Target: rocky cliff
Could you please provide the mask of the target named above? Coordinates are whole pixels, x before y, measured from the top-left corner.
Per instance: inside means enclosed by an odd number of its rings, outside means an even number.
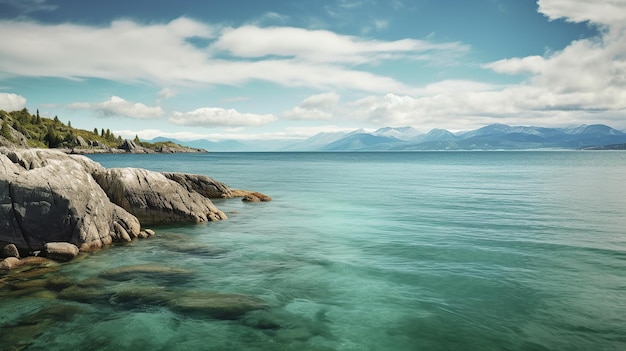
[[[60,151],[41,149],[14,149],[0,148],[0,244],[3,248],[9,244],[14,245],[22,256],[39,252],[46,253],[49,247],[59,247],[46,244],[59,242],[74,245],[82,251],[96,249],[114,242],[122,242],[149,236],[150,231],[142,231],[140,223],[151,224],[188,222],[193,223],[226,219],[226,215],[214,206],[209,197],[220,198],[233,196],[229,187],[206,176],[154,172],[136,168],[106,169],[99,164],[83,156],[66,154]]]

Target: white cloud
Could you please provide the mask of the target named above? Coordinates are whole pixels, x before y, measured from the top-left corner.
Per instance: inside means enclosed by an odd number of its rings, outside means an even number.
[[[8,112],[20,110],[24,108],[26,103],[26,99],[22,96],[12,93],[0,93],[0,109]]]
[[[71,79],[96,78],[128,82],[153,82],[166,86],[196,83],[238,85],[255,80],[271,82],[281,85],[330,89],[353,89],[377,92],[407,92],[409,87],[392,78],[375,74],[355,68],[355,64],[375,64],[385,60],[408,59],[421,59],[433,53],[465,52],[468,48],[458,43],[436,44],[428,41],[405,39],[393,41],[378,41],[349,36],[344,36],[328,31],[283,27],[262,28],[255,26],[246,26],[219,31],[210,25],[187,18],[179,18],[168,23],[141,24],[130,20],[119,20],[102,27],[73,24],[45,24],[29,21],[0,20],[0,32],[4,35],[0,46],[0,77],[58,77]],[[199,38],[214,41],[208,48],[200,48],[190,43],[188,38]]]
[[[113,96],[108,100],[96,103],[80,102],[69,104],[68,107],[74,109],[84,109],[91,110],[97,113],[98,115],[106,117],[117,116],[141,119],[146,119],[157,118],[163,115],[164,111],[159,106],[147,106],[141,103],[135,103],[127,101],[117,96]]]
[[[333,92],[329,92],[311,96],[305,99],[296,107],[283,113],[283,116],[288,119],[299,120],[329,120],[333,118],[332,111],[339,102],[340,96]]]
[[[581,22],[590,21],[597,24],[602,24],[613,25],[626,20],[626,0],[605,0],[599,1],[577,0],[538,0],[539,11],[551,19],[558,19],[563,18],[571,22]]]
[[[255,26],[244,26],[237,28],[225,30],[217,42],[213,45],[214,49],[227,51],[239,57],[256,58],[271,56],[278,56],[297,59],[309,62],[346,63],[356,64],[375,63],[381,60],[418,57],[425,52],[434,51],[466,51],[467,47],[458,43],[451,43],[437,44],[422,40],[408,39],[393,41],[378,41],[337,34],[326,30],[310,30],[292,27],[280,27],[262,28]]]
[[[208,127],[231,127],[254,126],[261,126],[272,122],[276,119],[273,115],[267,114],[262,115],[249,113],[241,113],[234,109],[226,109],[220,108],[207,107],[197,109],[193,111],[184,113],[179,112],[175,112],[169,120],[173,123],[180,125]]]
[[[170,88],[162,88],[158,93],[159,100],[160,99],[169,99],[175,96],[176,96],[176,91]]]

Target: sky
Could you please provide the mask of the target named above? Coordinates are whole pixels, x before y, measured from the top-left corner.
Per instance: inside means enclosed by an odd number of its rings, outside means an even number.
[[[424,132],[440,127],[454,132],[478,128],[492,123],[552,127],[602,123],[626,131],[626,0],[314,0],[228,0],[119,0],[99,1],[69,0],[0,0],[0,110],[39,110],[42,116],[58,118],[81,129],[106,128],[123,137],[149,139],[160,136],[182,140],[299,140],[323,132],[410,126]]]

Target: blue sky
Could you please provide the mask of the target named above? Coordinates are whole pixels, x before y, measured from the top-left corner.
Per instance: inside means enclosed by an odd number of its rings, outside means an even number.
[[[581,0],[408,0],[267,1],[245,0],[215,1],[164,1],[0,0],[0,109],[11,110],[25,107],[84,129],[107,128],[128,138],[137,134],[144,139],[160,136],[182,139],[239,140],[300,139],[322,132],[409,126],[425,132],[435,127],[458,131],[496,123],[516,125],[559,126],[602,123],[626,130],[626,0],[595,1]]]

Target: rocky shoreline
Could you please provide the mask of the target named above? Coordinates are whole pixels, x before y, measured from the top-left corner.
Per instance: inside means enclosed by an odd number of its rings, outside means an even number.
[[[0,269],[11,269],[44,258],[65,261],[75,257],[81,252],[93,251],[117,242],[126,242],[151,236],[155,233],[143,226],[149,225],[175,223],[195,223],[228,219],[226,215],[215,206],[210,199],[240,197],[250,202],[271,201],[270,197],[260,193],[242,190],[233,190],[225,184],[203,175],[151,171],[135,168],[116,168],[106,169],[96,162],[82,155],[72,155],[59,150],[41,149],[18,149],[0,148],[0,260]]]

